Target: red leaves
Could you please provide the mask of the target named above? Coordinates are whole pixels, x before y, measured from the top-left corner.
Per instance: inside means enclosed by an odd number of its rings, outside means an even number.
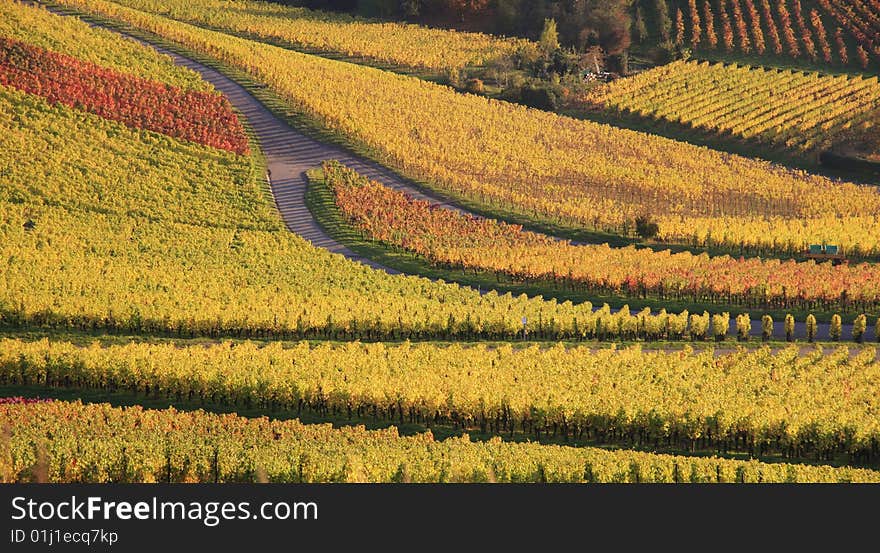
[[[856,56],[861,66],[866,69],[869,63],[869,53],[880,56],[880,13],[877,9],[880,4],[875,0],[868,0],[868,4],[860,0],[819,0],[820,6],[849,32],[859,44]]]
[[[19,396],[15,396],[13,397],[0,397],[0,405],[25,405],[37,403],[43,403],[53,401],[49,399],[37,398],[26,398]]]
[[[184,90],[162,83],[124,74],[65,55],[44,50],[15,40],[0,38],[0,85],[10,86],[28,93],[41,96],[51,103],[59,103],[96,114],[104,118],[120,122],[130,127],[147,130],[244,155],[249,151],[247,137],[237,116],[226,98],[217,94]]]
[[[524,230],[520,226],[472,216],[413,199],[402,192],[370,180],[335,162],[326,162],[323,167],[337,205],[351,224],[370,238],[423,256],[431,262],[466,270],[489,271],[521,280],[544,279],[585,285],[619,293],[683,294],[716,296],[716,300],[754,300],[764,302],[786,298],[799,304],[819,300],[834,304],[845,295],[849,300],[875,304],[880,298],[876,284],[880,279],[880,269],[874,264],[839,265],[724,256],[712,257],[687,253],[656,252],[649,249],[611,248],[606,245],[576,245]]]
[[[867,4],[861,0],[819,0],[819,6],[838,21],[856,40],[859,44],[856,55],[862,68],[867,69],[871,52],[880,57],[880,9],[880,3],[875,0],[867,0]]]

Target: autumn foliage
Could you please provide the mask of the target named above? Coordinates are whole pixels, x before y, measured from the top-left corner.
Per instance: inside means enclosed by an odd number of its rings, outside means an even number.
[[[819,4],[825,12],[832,17],[855,38],[858,45],[857,59],[863,68],[867,68],[870,57],[880,58],[880,0],[819,0]]]
[[[225,98],[215,93],[196,91],[185,91],[169,85],[126,74],[7,38],[0,38],[0,85],[10,86],[31,94],[42,96],[52,103],[59,103],[87,111],[108,119],[121,122],[130,127],[152,131],[241,154],[248,153],[248,139],[238,118]]]
[[[880,0],[818,0],[820,9],[812,9],[812,4],[806,6],[799,0],[715,0],[717,9],[714,14],[707,0],[704,4],[702,15],[693,9],[681,10],[684,18],[680,25],[687,25],[695,30],[704,29],[706,40],[699,41],[699,48],[734,50],[747,54],[753,52],[760,55],[766,52],[779,56],[783,55],[798,58],[807,58],[814,63],[847,65],[853,63],[867,70],[873,58],[880,57]],[[830,30],[840,26],[852,40],[852,48],[863,48],[856,56],[850,56],[839,32],[835,35],[836,49],[831,42]],[[720,30],[716,40],[711,40],[715,24]]]
[[[818,482],[880,482],[880,472],[859,468],[822,466],[709,457],[659,454],[621,449],[612,450],[596,447],[575,447],[493,439],[472,441],[467,435],[438,440],[429,432],[402,436],[395,427],[376,430],[347,425],[337,428],[329,424],[304,424],[298,420],[241,417],[234,414],[216,414],[203,411],[151,410],[138,406],[120,408],[105,404],[57,403],[3,406],[0,410],[0,425],[8,430],[0,452],[0,482],[33,482],[35,470],[34,444],[45,444],[45,480],[49,482],[348,482],[590,482],[717,483]]]
[[[323,169],[338,206],[347,219],[370,238],[418,254],[437,264],[461,269],[491,272],[520,281],[548,281],[574,288],[643,297],[648,295],[665,299],[689,298],[781,307],[809,307],[816,304],[845,308],[849,306],[876,307],[880,298],[875,282],[880,281],[880,267],[871,264],[836,266],[806,262],[735,258],[728,256],[712,257],[685,252],[676,254],[644,248],[612,248],[606,245],[579,245],[524,230],[519,226],[482,218],[435,206],[360,176],[355,172],[335,162],[326,162]]]

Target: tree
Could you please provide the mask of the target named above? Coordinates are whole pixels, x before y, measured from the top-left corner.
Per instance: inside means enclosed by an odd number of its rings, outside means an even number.
[[[631,42],[631,21],[627,9],[627,3],[623,0],[608,0],[608,5],[593,11],[589,20],[592,25],[599,30],[599,38],[600,44],[610,56],[618,56],[630,48]]]
[[[605,61],[606,57],[605,53],[601,47],[597,45],[588,48],[580,59],[580,69],[587,69],[591,71],[598,71],[605,67]]]
[[[422,4],[422,0],[400,0],[400,7],[402,14],[406,17],[417,17],[420,13]]]
[[[467,15],[479,13],[485,10],[489,4],[489,0],[445,0],[449,9],[459,16],[460,21],[464,22]]]
[[[817,322],[815,317],[813,314],[809,314],[806,320],[806,324],[807,336],[808,342],[814,342],[817,332]]]
[[[494,32],[500,34],[525,34],[526,30],[523,25],[523,16],[521,12],[520,0],[496,0],[493,12]]]
[[[555,19],[544,19],[544,26],[539,39],[539,48],[546,57],[560,48],[557,26]]]
[[[650,239],[656,237],[659,232],[659,225],[655,222],[648,215],[644,215],[636,218],[635,222],[637,235],[645,239]]]
[[[361,0],[357,2],[358,6],[358,12],[369,17],[376,17],[389,18],[397,16],[401,7],[400,3],[396,0]]]
[[[701,32],[701,26],[700,17],[697,6],[696,0],[688,0],[689,6],[689,14],[691,22],[691,44],[695,49],[702,39]]]
[[[520,102],[527,106],[547,111],[555,111],[558,107],[558,98],[555,92],[551,90],[546,86],[534,85],[524,85],[520,91]]]

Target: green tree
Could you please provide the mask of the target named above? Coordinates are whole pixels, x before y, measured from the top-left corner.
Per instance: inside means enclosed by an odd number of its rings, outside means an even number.
[[[793,341],[794,337],[795,327],[795,319],[791,314],[787,314],[785,318],[784,324],[786,339],[789,342]]]
[[[401,5],[395,0],[360,0],[358,3],[358,12],[363,15],[370,17],[375,17],[390,18],[398,15]]]
[[[400,7],[402,14],[406,17],[417,17],[420,13],[422,5],[422,0],[400,0]]]
[[[447,7],[457,15],[460,21],[464,22],[467,16],[479,13],[483,11],[487,8],[489,3],[488,0],[445,0]]]
[[[544,20],[544,26],[539,39],[539,45],[540,49],[545,56],[548,56],[560,48],[559,36],[555,19],[550,18]]]
[[[666,0],[656,0],[655,4],[656,6],[658,24],[661,42],[669,42],[672,38],[671,29],[672,31],[672,21],[669,14],[669,8]]]

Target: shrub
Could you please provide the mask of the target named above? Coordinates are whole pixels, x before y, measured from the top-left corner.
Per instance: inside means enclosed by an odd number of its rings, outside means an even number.
[[[807,336],[808,342],[814,342],[817,332],[817,322],[815,317],[813,314],[809,314],[806,320],[806,324]]]
[[[751,321],[750,317],[748,313],[744,313],[736,316],[736,325],[738,340],[741,341],[748,341],[751,330]]]
[[[785,328],[786,340],[790,342],[794,340],[795,324],[795,319],[791,314],[787,314],[785,318],[784,326]]]
[[[716,341],[724,341],[729,331],[730,323],[730,318],[729,313],[725,312],[721,314],[716,314],[712,316],[712,331]]]
[[[519,98],[521,103],[527,106],[548,111],[555,111],[558,106],[558,97],[555,92],[546,86],[534,85],[525,85],[520,89]]]
[[[831,319],[830,327],[829,331],[830,337],[833,341],[839,341],[842,335],[842,321],[840,315],[834,314]]]
[[[854,320],[852,333],[853,335],[853,340],[858,343],[863,343],[864,335],[867,329],[867,318],[865,314],[861,314]]]
[[[651,219],[651,217],[647,215],[643,215],[636,218],[635,222],[636,226],[636,231],[639,236],[644,239],[650,239],[656,237],[659,233],[659,225]]]
[[[485,90],[484,82],[480,79],[476,78],[472,78],[467,81],[467,91],[476,94],[484,94]]]
[[[761,324],[762,330],[762,341],[768,341],[772,335],[773,331],[773,318],[769,315],[765,314],[762,318]]]

